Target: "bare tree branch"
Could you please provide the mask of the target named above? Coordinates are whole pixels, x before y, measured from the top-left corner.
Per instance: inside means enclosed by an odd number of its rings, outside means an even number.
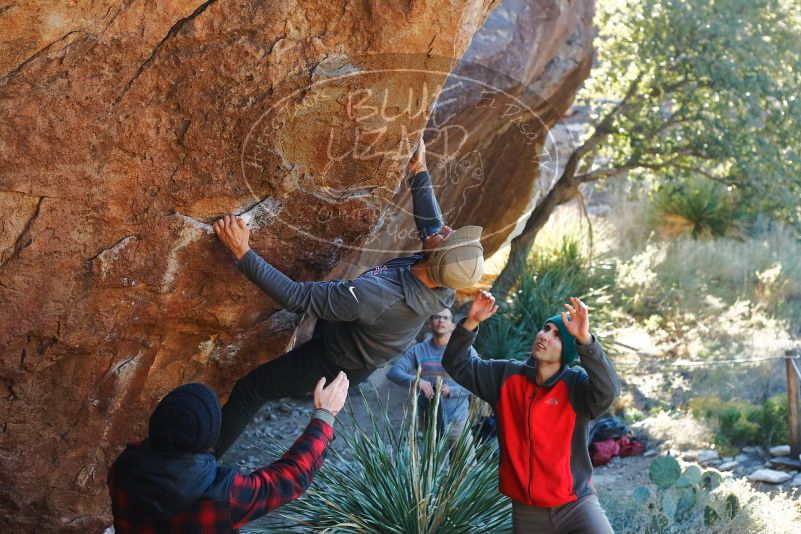
[[[583,184],[592,182],[611,177],[617,176],[626,172],[637,168],[637,165],[624,165],[614,168],[600,169],[579,175],[576,175],[573,180],[578,184]]]
[[[639,83],[643,76],[643,73],[639,73],[631,83],[621,101],[599,122],[591,136],[579,147],[571,154],[566,164],[561,177],[572,180],[576,173],[579,165],[585,156],[595,150],[606,136],[613,133],[612,128],[613,121],[631,105],[632,100],[637,93]]]
[[[579,175],[574,176],[573,181],[577,184],[584,184],[620,175],[626,172],[640,168],[655,170],[660,170],[668,168],[672,168],[700,174],[709,179],[723,183],[727,183],[724,178],[717,176],[699,167],[680,163],[684,156],[691,155],[696,155],[688,149],[675,154],[674,157],[664,161],[653,163],[649,163],[638,161],[630,161],[622,165],[610,168],[598,169]]]
[[[583,215],[587,223],[588,230],[589,246],[589,256],[591,262],[594,254],[594,236],[592,224],[591,220],[589,216],[586,203],[586,199],[582,191],[579,189],[577,195],[580,208]]]

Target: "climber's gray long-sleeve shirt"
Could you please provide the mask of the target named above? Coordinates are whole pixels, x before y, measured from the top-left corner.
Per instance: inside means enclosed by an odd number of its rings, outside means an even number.
[[[276,269],[250,249],[238,263],[238,269],[267,294],[287,310],[298,313],[310,312],[323,321],[321,328],[326,354],[333,362],[346,369],[375,368],[385,364],[410,347],[415,341],[416,335],[430,316],[453,304],[455,292],[447,288],[430,289],[409,270],[411,266],[422,259],[421,254],[391,260],[362,274],[358,278],[348,281],[295,282]],[[410,181],[417,227],[422,236],[436,233],[443,225],[438,204],[433,194],[430,177],[426,171],[414,175]]]

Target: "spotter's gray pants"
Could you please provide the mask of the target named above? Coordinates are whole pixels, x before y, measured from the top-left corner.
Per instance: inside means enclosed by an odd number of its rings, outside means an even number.
[[[590,534],[613,534],[613,530],[600,504],[596,495],[589,495],[562,506],[552,508],[529,506],[513,501],[512,511],[513,533],[518,534],[561,533]]]

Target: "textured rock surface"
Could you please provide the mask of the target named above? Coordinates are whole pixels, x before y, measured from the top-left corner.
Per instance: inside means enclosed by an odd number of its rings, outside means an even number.
[[[791,450],[789,445],[779,445],[772,447],[770,447],[769,452],[773,457],[789,456],[791,451]]]
[[[461,63],[448,80],[426,129],[429,165],[447,224],[456,227],[469,223],[485,227],[482,241],[488,256],[495,252],[507,239],[519,221],[525,222],[538,181],[548,181],[561,168],[563,155],[551,147],[565,143],[559,139],[548,139],[549,129],[568,109],[576,92],[589,73],[593,56],[591,23],[594,5],[591,0],[564,1],[556,0],[503,0],[491,13],[484,26],[475,36]],[[350,253],[332,275],[339,277],[352,276],[387,257],[419,248],[419,241],[405,230],[412,226],[410,194],[402,187],[394,198],[381,226],[361,250]]]
[[[747,476],[750,481],[771,483],[772,484],[779,484],[787,481],[794,477],[793,475],[787,472],[770,469],[759,469]]]
[[[294,316],[280,312],[242,278],[211,235],[208,223],[226,210],[244,214],[253,228],[253,247],[297,279],[319,279],[337,264],[343,246],[356,244],[372,229],[397,187],[414,132],[422,127],[453,58],[461,56],[490,9],[491,0],[384,2],[238,2],[222,0],[174,2],[148,0],[77,2],[26,0],[0,7],[0,210],[0,385],[0,529],[93,531],[110,518],[105,487],[106,469],[126,441],[143,437],[147,415],[159,397],[180,382],[205,381],[225,394],[240,373],[284,349],[296,324]],[[379,95],[391,122],[353,98]],[[411,72],[365,73],[399,65],[414,66]],[[391,53],[413,54],[404,60],[385,56]]]

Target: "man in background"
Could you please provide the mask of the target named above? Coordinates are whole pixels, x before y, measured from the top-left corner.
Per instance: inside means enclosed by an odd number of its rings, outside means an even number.
[[[416,382],[417,368],[421,370],[418,385],[418,410],[424,426],[426,417],[430,415],[430,402],[435,393],[434,389],[438,378],[442,378],[440,409],[436,416],[440,432],[447,429],[449,442],[451,446],[456,442],[468,420],[469,392],[458,384],[447,374],[442,365],[442,357],[455,326],[450,308],[445,308],[438,313],[432,315],[429,324],[432,335],[430,339],[414,345],[401,355],[386,375],[389,380],[401,386],[411,387]]]

